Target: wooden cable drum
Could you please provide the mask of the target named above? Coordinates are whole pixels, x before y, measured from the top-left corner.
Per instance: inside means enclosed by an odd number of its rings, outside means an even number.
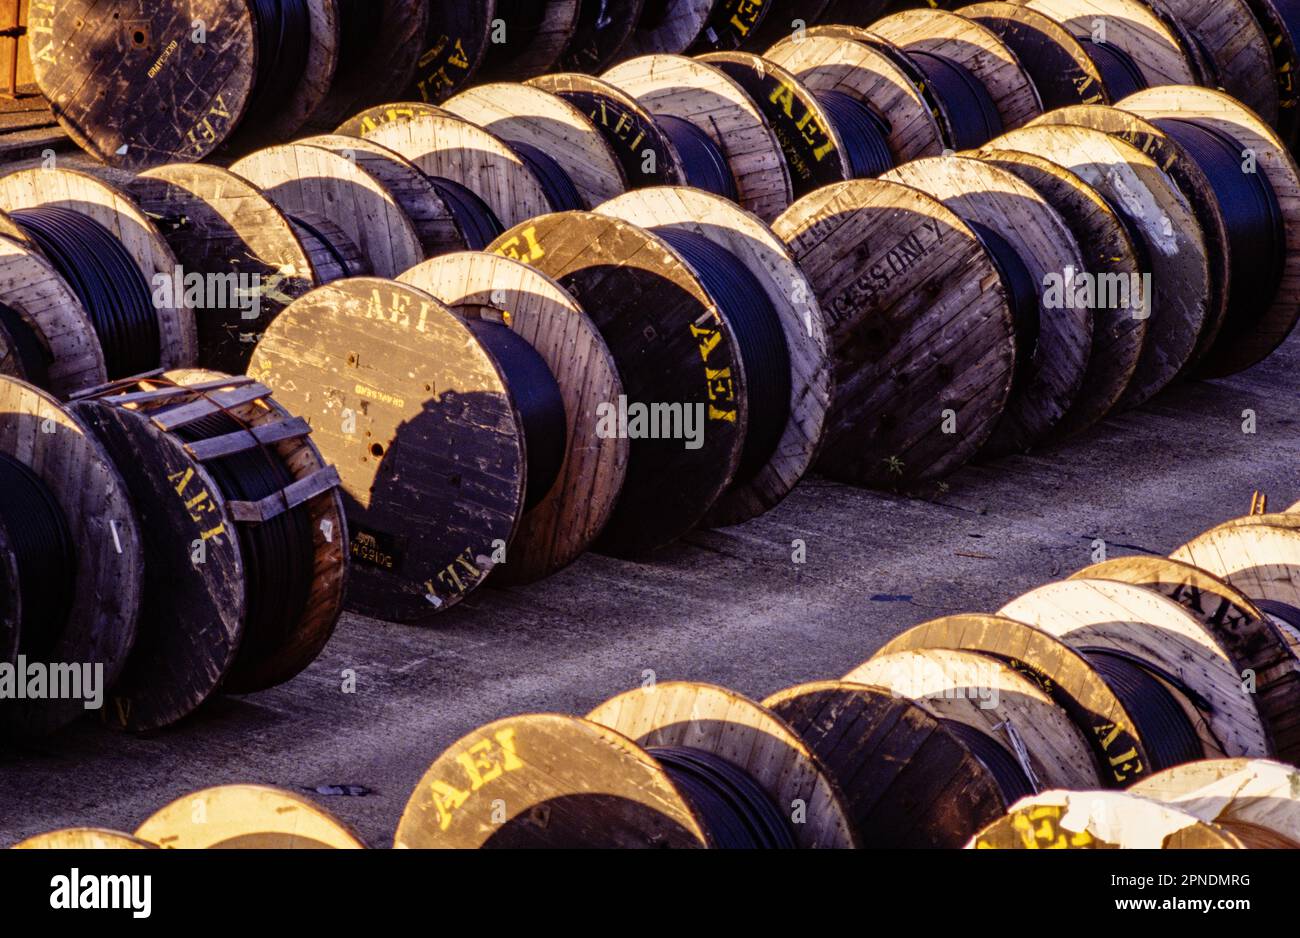
[[[920,649],[944,649],[977,653],[1000,660],[1028,679],[1062,708],[1084,735],[1093,752],[1102,784],[1112,787],[1126,787],[1136,779],[1144,778],[1157,769],[1150,749],[1136,720],[1101,674],[1079,652],[1046,631],[1004,617],[984,615],[951,615],[921,624],[892,639],[877,652],[877,657],[898,655]]]
[[[558,70],[577,72],[599,73],[617,60],[640,19],[646,0],[606,0],[596,3],[581,3],[574,33],[557,65]]]
[[[1001,777],[1005,777],[1004,790],[1009,790],[1014,778],[1022,796],[1053,787],[1096,788],[1102,784],[1090,742],[1068,714],[1032,681],[1001,660],[968,651],[937,648],[920,648],[898,653],[879,654],[850,671],[842,680],[875,686],[911,699],[943,722],[961,725],[984,739],[974,750]],[[962,738],[974,738],[966,731]]]
[[[106,382],[107,370],[102,347],[81,300],[39,249],[0,234],[0,375],[21,379],[65,399],[77,391]]]
[[[764,706],[725,688],[700,683],[664,682],[631,690],[605,701],[588,714],[586,718],[629,737],[667,767],[680,786],[684,775],[697,779],[689,785],[692,798],[703,788],[712,798],[724,794],[715,790],[718,775],[726,777],[726,788],[760,789],[750,795],[769,802],[762,818],[778,830],[768,832],[767,844],[806,848],[850,848],[859,845],[842,792],[814,752],[785,721]],[[709,784],[699,785],[701,775],[709,778]]]
[[[278,399],[312,426],[315,443],[340,474],[354,563],[348,594],[349,608],[389,621],[413,621],[437,614],[477,588],[510,546],[526,505],[526,428],[501,366],[469,324],[425,291],[393,281],[359,277],[323,286],[292,303],[269,327],[255,351],[249,373],[275,391]],[[536,363],[525,348],[519,351],[524,367]]]
[[[951,136],[948,115],[926,98],[922,77],[900,52],[864,33],[837,27],[816,27],[804,35],[782,39],[763,53],[764,59],[782,67],[794,75],[815,95],[842,94],[865,105],[884,120],[888,145],[895,163],[942,154]]]
[[[688,241],[701,237],[728,256],[712,258],[707,248],[698,253],[721,268],[737,264],[746,269],[770,303],[770,311],[761,309],[761,303],[726,306],[724,316],[751,318],[764,312],[776,322],[750,325],[736,322],[737,331],[754,337],[751,343],[742,343],[748,386],[787,387],[786,401],[763,400],[772,413],[765,417],[751,394],[747,437],[764,432],[764,441],[747,440],[741,468],[728,491],[716,502],[705,521],[715,525],[730,525],[753,519],[781,502],[810,469],[818,449],[831,397],[831,371],[824,321],[805,276],[767,225],[718,196],[679,186],[631,192],[600,207],[598,212],[619,218],[663,236],[678,232]],[[785,350],[764,348],[763,338]],[[783,370],[783,374],[771,373],[767,368]]]
[[[447,110],[488,130],[509,144],[540,150],[556,163],[578,191],[584,208],[590,209],[626,191],[628,183],[617,153],[607,137],[600,133],[583,111],[560,96],[531,85],[510,83],[476,85],[448,100],[444,105]]]
[[[1281,140],[1257,116],[1224,93],[1205,88],[1155,89],[1136,94],[1120,103],[1123,109],[1160,125],[1169,120],[1190,121],[1236,144],[1239,168],[1249,153],[1257,172],[1276,200],[1272,210],[1281,212],[1281,232],[1272,236],[1285,256],[1272,261],[1281,273],[1255,274],[1233,267],[1238,276],[1247,279],[1277,277],[1277,285],[1271,301],[1266,297],[1252,299],[1231,310],[1237,316],[1229,322],[1198,371],[1201,377],[1217,377],[1233,374],[1254,365],[1273,352],[1292,331],[1300,315],[1300,172]],[[1268,242],[1260,240],[1257,251],[1269,251]]]
[[[286,790],[256,785],[229,785],[205,789],[183,796],[151,815],[135,832],[135,837],[165,849],[247,849],[270,850],[326,849],[362,849],[366,845],[349,826],[305,797]]]
[[[1078,242],[1060,214],[1032,187],[1013,174],[983,161],[962,156],[921,159],[895,168],[881,178],[916,188],[939,199],[971,228],[996,264],[1005,294],[1011,299],[1016,333],[1016,363],[1010,399],[982,454],[989,457],[1028,449],[1051,432],[1075,402],[1081,390],[1092,347],[1092,314],[1087,308],[1056,308],[1046,301],[1045,285],[1054,277],[1063,278],[1086,267]]]
[[[31,169],[0,176],[0,208],[24,229],[77,294],[105,348],[105,362],[110,380],[160,367],[185,367],[197,359],[197,336],[193,313],[182,298],[154,296],[155,279],[173,278],[178,260],[165,239],[139,205],[118,187],[88,174],[62,169]]]
[[[618,367],[626,399],[609,403],[605,430],[631,439],[627,476],[614,513],[597,545],[601,550],[620,555],[640,555],[667,544],[698,525],[732,484],[740,464],[748,426],[748,384],[738,336],[695,269],[658,234],[607,215],[571,212],[540,217],[504,233],[488,250],[537,268],[560,283],[595,321]],[[695,439],[683,439],[694,428]]]
[[[134,0],[39,0],[31,5],[28,22],[34,75],[61,125],[77,143],[101,161],[132,168],[201,160],[225,144],[236,148],[292,135],[323,102],[338,63],[340,38],[338,0],[293,0],[283,8],[241,0],[158,0],[145,6]],[[262,24],[258,10],[265,10],[273,19]]]
[[[496,0],[486,53],[475,77],[475,81],[520,81],[552,70],[568,47],[577,30],[581,0]]]
[[[1143,269],[1138,248],[1126,225],[1103,195],[1067,168],[1032,154],[986,148],[981,153],[980,160],[1013,174],[1034,189],[1066,221],[1083,255],[1084,267],[1072,278],[1065,272],[1060,279],[1062,302],[1075,303],[1073,293],[1067,301],[1065,291],[1079,285],[1079,274],[1091,274],[1099,285],[1140,283]],[[1093,290],[1090,304],[1092,344],[1080,392],[1050,435],[1054,440],[1082,431],[1109,413],[1118,403],[1136,371],[1146,337],[1149,318],[1144,315],[1141,298],[1118,289],[1103,299]]]
[[[667,54],[680,54],[691,48],[701,36],[712,14],[713,8],[723,0],[645,0],[639,22],[621,50],[620,59],[644,55]]]
[[[412,118],[377,124],[362,134],[364,138],[399,154],[437,182],[448,181],[469,194],[461,199],[486,206],[492,217],[483,226],[494,224],[507,227],[555,209],[541,180],[506,142],[475,124],[444,111],[433,113],[421,110]],[[376,274],[387,275],[377,269]]]
[[[825,316],[835,374],[835,393],[818,466],[835,479],[887,487],[937,478],[968,462],[989,438],[1009,398],[1014,370],[1015,336],[1013,317],[994,262],[966,223],[936,199],[908,186],[877,180],[859,180],[826,187],[794,204],[773,226],[803,270]],[[960,432],[944,432],[954,419]]]
[[[1028,74],[1039,94],[1045,111],[1076,104],[1110,104],[1112,99],[1106,88],[1102,74],[1084,46],[1061,24],[1052,18],[1027,6],[996,0],[958,8],[956,12],[979,23],[996,34],[1001,41],[1014,52],[1024,71]]]
[[[871,32],[894,44],[916,61],[918,56],[927,57],[932,63],[935,56],[957,65],[984,87],[996,107],[1003,129],[1009,130],[1023,125],[1043,111],[1043,105],[1033,81],[1021,65],[1015,53],[995,33],[978,22],[948,11],[926,9],[901,11],[870,24]]]
[[[559,96],[578,108],[612,147],[619,160],[628,189],[636,189],[659,185],[679,185],[688,183],[683,157],[678,151],[677,146],[648,110],[631,95],[603,79],[576,73],[556,73],[529,80],[528,84]]]
[[[1156,702],[1168,709],[1167,718],[1161,720],[1169,740],[1158,740],[1152,731],[1145,733],[1148,745],[1189,737],[1199,738],[1201,753],[1195,753],[1194,738],[1179,744],[1188,757],[1267,756],[1273,752],[1273,740],[1256,701],[1242,691],[1243,678],[1235,662],[1201,620],[1156,591],[1112,580],[1069,580],[1042,586],[1005,605],[997,614],[1038,627],[1066,641],[1094,664],[1135,687],[1134,696],[1150,703],[1150,712],[1157,713]],[[1154,681],[1173,697],[1178,708],[1168,708]]]
[[[431,8],[442,5],[424,0],[333,0],[337,6],[339,40],[337,66],[324,99],[310,115],[310,126],[317,129],[332,128],[345,118],[361,109],[398,98],[413,83],[423,51]],[[266,142],[277,142],[293,135],[289,132],[277,135]]]
[[[1149,4],[1141,0],[1016,0],[1058,21],[1080,39],[1103,72],[1110,94],[1122,98],[1124,88],[1164,85],[1194,85],[1200,83],[1200,76],[1182,42]]]
[[[144,540],[145,584],[137,641],[107,705],[105,721],[136,733],[168,726],[193,712],[216,692],[249,693],[287,681],[313,661],[330,637],[340,613],[347,566],[345,525],[336,472],[325,464],[309,436],[312,429],[270,398],[270,390],[249,380],[201,371],[181,371],[111,386],[74,402],[70,411],[93,432],[116,461],[140,517]]]
[[[429,2],[427,28],[423,52],[417,60],[415,73],[411,83],[402,96],[417,102],[437,103],[458,92],[474,78],[487,52],[493,21],[496,17],[497,0],[475,0],[475,2]]]
[[[424,116],[449,116],[450,112],[435,105],[419,102],[397,102],[377,106],[363,110],[353,115],[336,127],[333,133],[347,136],[365,138],[371,132],[381,126],[400,123]]]
[[[1103,579],[1128,583],[1157,591],[1178,603],[1205,625],[1232,659],[1239,672],[1254,674],[1254,694],[1260,713],[1267,722],[1278,755],[1294,761],[1300,754],[1300,720],[1295,703],[1300,687],[1300,663],[1282,630],[1244,593],[1208,571],[1179,561],[1149,555],[1115,558],[1088,567],[1072,575],[1070,579]]]
[[[415,179],[408,168],[358,148],[345,152],[339,138],[327,138],[322,142],[299,142],[262,149],[232,164],[229,170],[262,190],[263,194],[296,224],[327,234],[317,223],[319,217],[329,221],[347,237],[345,245],[331,244],[345,262],[348,255],[347,246],[354,246],[364,260],[362,268],[354,270],[346,262],[344,276],[378,275],[392,278],[425,258],[425,246],[408,206],[411,200],[436,199],[426,180]],[[401,182],[409,184],[410,189],[400,190]],[[438,200],[436,208],[446,209]]]
[[[1036,126],[1017,129],[991,142],[987,149],[1031,153],[1066,167],[1102,194],[1125,221],[1144,253],[1142,259],[1151,275],[1147,290],[1145,276],[1141,285],[1144,309],[1148,317],[1147,338],[1137,368],[1118,406],[1124,408],[1140,405],[1175,379],[1190,360],[1207,319],[1210,290],[1209,260],[1204,235],[1187,198],[1160,165],[1133,146],[1100,131],[1074,126]]]
[[[18,680],[26,682],[31,665],[48,666],[49,680],[61,680],[67,692],[42,699],[16,699],[10,694],[0,704],[0,725],[7,735],[45,736],[85,715],[93,703],[83,677],[87,668],[103,669],[95,679],[103,695],[119,677],[135,642],[143,595],[144,567],[140,523],[122,478],[109,454],[80,421],[48,393],[11,378],[0,378],[0,462],[4,469],[4,548],[0,562],[6,594],[0,614],[0,662],[15,667]]]
[[[1248,107],[1271,125],[1276,126],[1279,114],[1278,83],[1260,80],[1271,69],[1273,54],[1268,38],[1253,12],[1249,0],[1222,0],[1208,5],[1194,0],[1153,0],[1153,6],[1166,12],[1169,20],[1183,28],[1192,46],[1201,52],[1210,65],[1211,72],[1201,84],[1222,89]]]
[[[884,689],[839,681],[823,681],[784,689],[762,702],[796,732],[838,784],[859,843],[866,848],[956,848],[967,842],[972,834],[1004,813],[1012,802],[1000,786],[998,778],[963,737],[921,705]]]
[[[705,62],[680,56],[655,55],[636,58],[620,63],[604,73],[603,79],[634,96],[676,142],[688,183],[731,198],[766,221],[772,220],[793,201],[791,181],[777,136],[759,108],[739,83]],[[714,163],[720,155],[724,165],[716,167],[720,186],[707,185],[696,172],[701,162]],[[696,139],[683,154],[683,140]]]
[[[93,850],[109,849],[157,849],[156,845],[124,833],[110,830],[93,828],[70,828],[30,837],[14,845],[11,849]]]
[[[201,164],[172,164],[142,173],[127,185],[127,192],[154,222],[176,256],[180,268],[169,286],[173,294],[196,293],[193,303],[198,337],[198,364],[228,373],[240,373],[245,369],[258,335],[284,306],[316,285],[325,271],[317,271],[312,256],[289,217],[253,185],[223,168]]]
[[[618,400],[624,391],[614,359],[594,323],[564,288],[538,270],[496,254],[455,253],[430,260],[404,273],[399,280],[428,292],[463,318],[502,323],[528,342],[548,367],[562,397],[567,427],[563,440],[562,463],[548,489],[522,517],[504,562],[494,567],[493,580],[516,583],[536,580],[562,569],[588,548],[604,528],[612,512],[627,471],[629,440],[598,434],[600,404]],[[529,484],[544,470],[539,453],[536,466],[530,449]]]
[[[589,720],[558,714],[531,714],[502,719],[479,728],[454,743],[433,762],[412,793],[398,824],[394,844],[398,848],[701,848],[715,846],[704,819],[652,755],[621,734]]]
[[[748,52],[719,52],[700,56],[699,60],[721,71],[745,89],[753,102],[762,112],[780,145],[791,184],[792,197],[798,199],[823,186],[855,177],[852,161],[831,113],[813,91],[791,72],[768,60]]]
[[[1161,802],[1230,831],[1249,846],[1297,848],[1300,844],[1300,781],[1295,766],[1267,760],[1238,758],[1190,763],[1153,775],[1132,787],[1133,794]]]
[[[1219,336],[1229,313],[1229,291],[1231,272],[1230,240],[1224,212],[1207,171],[1178,140],[1153,123],[1114,106],[1073,106],[1050,112],[1037,120],[1034,124],[1086,127],[1104,132],[1132,145],[1149,157],[1174,181],[1194,212],[1205,240],[1209,270],[1209,292],[1207,296],[1207,317],[1185,369],[1190,371],[1202,363]]]
[[[1264,35],[1271,50],[1273,75],[1278,97],[1278,118],[1275,125],[1280,138],[1294,153],[1300,134],[1300,83],[1296,82],[1297,65],[1300,61],[1300,10],[1288,0],[1246,0],[1248,5]]]
[[[1003,818],[978,833],[968,846],[977,849],[1239,849],[1245,846],[1236,836],[1224,828],[1203,821],[1176,808],[1126,792],[1051,791],[1020,802]]]

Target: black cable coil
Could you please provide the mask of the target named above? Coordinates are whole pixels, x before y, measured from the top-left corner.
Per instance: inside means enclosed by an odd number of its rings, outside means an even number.
[[[1162,681],[1139,661],[1112,649],[1090,647],[1077,649],[1112,691],[1128,713],[1152,763],[1151,771],[1159,771],[1180,764],[1205,758],[1196,729],[1185,711]]]
[[[482,251],[507,229],[482,198],[461,183],[442,177],[427,176],[448,210],[465,240],[467,250]]]
[[[1260,166],[1253,172],[1244,172],[1245,149],[1236,139],[1214,126],[1193,120],[1169,118],[1153,120],[1154,124],[1180,144],[1205,173],[1214,192],[1227,229],[1230,269],[1227,314],[1220,333],[1220,341],[1238,338],[1273,302],[1281,285],[1286,259],[1286,236],[1284,214],[1273,188]]]
[[[702,235],[685,229],[662,227],[652,230],[679,253],[697,274],[736,336],[744,368],[748,398],[748,426],[736,478],[738,482],[749,481],[768,463],[781,439],[790,415],[791,367],[789,348],[779,316],[770,298],[753,272],[733,254]]]
[[[1290,626],[1296,633],[1300,635],[1300,609],[1292,605],[1273,600],[1254,600],[1255,605],[1258,609]]]
[[[550,156],[539,148],[522,141],[508,140],[508,145],[539,181],[553,211],[582,210],[587,206],[567,172]]]
[[[1088,38],[1078,38],[1080,43],[1100,74],[1106,91],[1111,101],[1116,102],[1149,86],[1145,76],[1126,50],[1114,44],[1095,42]]]
[[[292,98],[305,72],[308,61],[312,33],[311,16],[305,0],[249,0],[257,40],[256,53],[257,68],[251,95],[242,124],[255,127],[275,116],[276,111]],[[343,32],[345,49],[347,35]]]
[[[895,161],[888,143],[889,129],[881,117],[864,102],[845,93],[833,91],[822,91],[815,96],[825,109],[844,146],[853,179],[875,178],[894,167]]]
[[[70,613],[75,592],[77,561],[74,542],[65,514],[50,490],[30,467],[6,453],[0,453],[0,521],[7,535],[17,569],[17,589],[20,602],[19,652],[33,659],[47,660],[60,636]]]
[[[561,390],[549,366],[533,346],[503,323],[470,318],[466,320],[468,326],[497,363],[503,373],[512,398],[522,418],[527,462],[525,509],[531,509],[547,495],[559,477],[567,447],[568,422]]]
[[[681,159],[687,184],[737,202],[739,198],[734,177],[720,148],[708,134],[687,120],[666,114],[655,114],[655,121],[674,146]]]
[[[291,224],[307,234],[310,239],[318,243],[326,252],[341,271],[340,278],[359,276],[363,273],[352,268],[343,252],[317,227],[300,216],[288,214],[286,216]]]
[[[993,263],[1006,292],[1014,323],[1016,352],[1014,373],[1012,385],[1013,391],[1021,388],[1029,377],[1041,334],[1041,290],[1020,254],[1007,240],[987,226],[971,219],[964,219],[985,249]]]
[[[942,55],[909,48],[905,54],[925,75],[943,106],[953,132],[952,149],[959,151],[976,148],[1002,134],[1004,127],[995,103],[987,88],[962,65]]]
[[[1010,751],[997,740],[967,724],[954,720],[945,719],[940,721],[945,728],[965,746],[992,774],[1008,805],[1036,793],[1033,785],[1027,773]]]
[[[88,216],[60,206],[50,205],[10,212],[12,219],[35,242],[79,298],[103,347],[109,378],[114,380],[141,374],[158,368],[161,357],[159,326],[149,282],[123,244],[107,228]]]
[[[244,564],[246,608],[244,637],[239,650],[239,660],[257,662],[268,648],[276,647],[284,636],[292,632],[304,614],[315,577],[315,549],[309,505],[302,504],[259,524],[239,524],[238,533]],[[205,467],[226,499],[256,502],[284,490],[296,480],[285,464],[271,451],[260,446],[206,462]],[[219,437],[247,429],[239,420],[222,411],[176,429],[176,436],[188,443]]]
[[[683,747],[651,747],[647,751],[657,760],[685,798],[701,816],[717,847],[723,849],[793,849],[797,846],[790,831],[790,823],[773,800],[749,774],[726,759],[706,751]]]
[[[9,339],[12,345],[12,350],[22,370],[22,377],[29,383],[42,388],[47,388],[49,384],[49,372],[50,356],[38,337],[32,325],[10,306],[0,301],[0,329]]]

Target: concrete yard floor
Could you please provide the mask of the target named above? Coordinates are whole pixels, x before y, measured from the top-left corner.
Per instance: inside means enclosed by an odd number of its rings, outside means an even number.
[[[542,584],[506,591],[487,589],[427,627],[398,626],[347,615],[322,657],[299,678],[269,693],[217,701],[178,728],[142,739],[116,734],[89,721],[45,742],[0,747],[0,845],[62,826],[89,825],[128,830],[173,798],[206,786],[249,781],[305,790],[337,785],[365,786],[365,796],[316,796],[375,846],[389,845],[402,808],[427,765],[449,744],[486,721],[526,711],[585,712],[604,698],[642,683],[644,675],[720,683],[757,698],[796,682],[840,676],[906,627],[952,612],[993,610],[1020,593],[1089,564],[1095,538],[1106,540],[1111,556],[1137,552],[1166,553],[1202,530],[1247,511],[1253,489],[1266,490],[1276,511],[1300,499],[1300,335],[1249,373],[1221,381],[1181,385],[1063,445],[959,472],[933,500],[911,500],[809,479],[775,512],[736,529],[699,533],[645,564],[592,555]],[[806,542],[806,564],[792,564],[792,541]],[[346,668],[359,675],[355,694],[341,692]],[[1243,433],[1243,410],[1256,412],[1257,433]]]

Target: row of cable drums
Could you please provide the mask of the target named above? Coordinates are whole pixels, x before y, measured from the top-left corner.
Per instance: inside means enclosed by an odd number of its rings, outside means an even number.
[[[736,66],[775,43],[857,35],[870,26],[874,39],[918,45],[923,60],[892,64],[906,72],[898,93],[944,88],[973,101],[969,70],[978,79],[1025,105],[1108,102],[1145,86],[1193,83],[1228,90],[1292,139],[1296,126],[1293,66],[1300,37],[1300,19],[1283,0],[1034,0],[1022,3],[984,3],[969,10],[982,26],[964,29],[935,10],[905,10],[882,22],[886,9],[923,4],[829,0],[478,0],[468,3],[416,0],[164,0],[142,11],[136,3],[37,0],[29,15],[34,74],[59,119],[78,143],[107,162],[136,168],[204,157],[221,147],[236,152],[290,137],[306,128],[326,128],[378,101],[405,99],[438,103],[476,83],[529,79],[549,72],[596,73],[638,55],[719,54],[717,64]],[[933,116],[954,130],[982,119],[979,110],[946,112],[940,105]],[[1016,71],[1032,73],[1040,89],[1013,88]],[[951,33],[935,32],[935,22],[947,22]]]
[[[1262,759],[1201,760],[1153,774],[1127,791],[1049,792],[1020,801],[1009,814],[978,833],[967,845],[976,849],[1035,848],[1293,848],[1300,843],[1300,778],[1293,766]],[[132,834],[94,827],[68,828],[33,836],[13,845],[17,849],[359,849],[367,845],[350,826],[299,793],[262,786],[234,785],[201,790],[174,801],[144,821]],[[640,790],[618,785],[607,797],[588,794],[532,805],[525,820],[509,816],[508,802],[498,799],[491,818],[483,819],[475,847],[641,846],[796,847],[792,838],[778,835],[763,843],[747,844],[740,811],[730,820],[742,822],[730,830],[722,823],[721,805],[713,805],[697,818],[661,819],[661,830],[652,832],[647,819],[668,805],[652,799],[646,777]],[[710,765],[701,749],[686,757],[667,746],[645,750],[661,764],[668,781],[703,805],[702,787],[693,788],[686,768]],[[443,815],[432,818],[406,816],[398,833],[397,847],[453,846],[452,839],[441,833],[429,838],[418,826],[434,822],[441,832]],[[621,799],[623,819],[642,818],[601,838],[595,826],[615,813],[613,806]],[[561,830],[541,837],[539,830],[556,818]],[[507,761],[501,771],[520,770]],[[605,731],[607,743],[617,737]]]
[[[250,374],[315,431],[316,445],[341,474],[358,568],[352,605],[382,618],[418,618],[457,602],[493,569],[519,583],[554,572],[594,544],[617,555],[645,554],[700,524],[736,524],[773,507],[814,464],[838,480],[914,488],[970,461],[1039,445],[1147,398],[1184,373],[1224,374],[1257,362],[1294,326],[1300,176],[1276,137],[1246,109],[1218,91],[1173,86],[1139,93],[1115,107],[1058,110],[969,154],[904,162],[881,179],[848,181],[814,190],[767,224],[718,193],[690,187],[632,189],[590,210],[548,211],[578,187],[556,156],[543,174],[487,129],[443,111],[381,109],[333,134],[254,152],[227,169],[183,163],[106,179],[59,169],[24,170],[0,179],[0,208],[7,212],[6,369],[63,395],[144,369],[192,365]],[[1177,142],[1180,134],[1249,142],[1255,173],[1237,173],[1260,199],[1239,204],[1220,163]],[[86,282],[107,257],[122,275]],[[127,299],[152,288],[152,306],[131,307]],[[718,156],[736,182],[739,156]],[[498,85],[503,108],[520,88]],[[1254,223],[1259,239],[1237,237]]]

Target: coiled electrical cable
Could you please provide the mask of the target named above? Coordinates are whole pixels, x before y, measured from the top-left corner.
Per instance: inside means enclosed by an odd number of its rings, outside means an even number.
[[[964,66],[945,56],[915,49],[908,49],[905,54],[922,72],[935,91],[952,128],[953,138],[950,142],[953,149],[959,151],[977,148],[1003,133],[1003,124],[995,103],[987,88]]]
[[[1094,41],[1082,36],[1079,41],[1102,77],[1103,84],[1111,101],[1116,102],[1149,86],[1145,76],[1126,50],[1114,44]]]
[[[954,720],[945,719],[940,721],[944,727],[966,747],[990,772],[1009,805],[1020,799],[1036,793],[1033,785],[1024,769],[1008,749],[995,739],[967,724]]]
[[[49,356],[33,328],[16,310],[0,301],[0,329],[10,340],[13,352],[22,370],[22,377],[29,383],[42,388],[49,387]]]
[[[723,197],[735,202],[739,201],[735,179],[721,150],[708,134],[687,120],[666,114],[655,114],[655,121],[674,146],[681,159],[687,184]]]
[[[293,96],[305,72],[308,60],[312,33],[311,16],[305,0],[249,0],[257,40],[256,53],[257,68],[253,87],[243,124],[255,127],[267,120]],[[353,4],[345,2],[345,8]]]
[[[467,250],[482,251],[506,230],[496,215],[483,199],[461,183],[446,178],[429,176],[428,178],[450,213],[465,240]]]
[[[1292,605],[1272,600],[1254,600],[1256,607],[1277,621],[1285,630],[1289,631],[1291,638],[1300,645],[1300,609]]]
[[[1021,388],[1028,379],[1041,335],[1041,307],[1039,286],[1019,253],[1007,240],[987,226],[970,219],[964,219],[986,250],[1004,287],[1013,318],[1016,350],[1015,368],[1012,386],[1013,390]]]
[[[264,647],[272,647],[286,634],[293,630],[304,614],[315,577],[315,551],[312,524],[309,507],[305,503],[258,524],[239,524],[238,535],[244,562],[245,588],[245,634],[239,653],[241,659],[257,661]],[[226,499],[256,503],[283,490],[296,480],[285,464],[268,449],[260,446],[206,462],[205,467]],[[215,438],[248,429],[229,413],[219,412],[176,429],[175,434],[186,443]]]
[[[1210,124],[1182,118],[1161,118],[1152,122],[1180,144],[1205,173],[1215,194],[1227,230],[1229,251],[1229,275],[1227,315],[1220,333],[1220,342],[1240,337],[1273,302],[1281,285],[1286,259],[1286,236],[1284,215],[1276,194],[1265,173],[1259,167],[1253,172],[1243,171],[1246,148],[1229,134]]]
[[[768,463],[781,439],[790,415],[791,369],[789,348],[779,316],[770,298],[753,272],[732,253],[700,234],[679,228],[661,227],[652,230],[679,253],[697,274],[736,336],[744,368],[748,398],[748,425],[737,476],[738,481],[749,481]]]
[[[1133,721],[1152,764],[1150,768],[1155,771],[1203,758],[1203,750],[1195,727],[1172,693],[1151,669],[1133,657],[1107,648],[1090,647],[1077,649],[1113,692]]]
[[[815,96],[823,106],[844,145],[853,179],[876,178],[895,166],[895,160],[888,143],[889,128],[881,117],[864,102],[845,93],[833,91],[822,91]]]
[[[522,141],[508,140],[507,144],[540,182],[549,204],[554,211],[582,210],[587,207],[568,173],[551,157],[539,148]]]
[[[6,453],[0,453],[0,522],[5,530],[17,569],[20,606],[19,652],[37,660],[47,660],[66,623],[74,598],[77,559],[72,535],[65,514],[51,491],[30,467]]]
[[[796,847],[787,819],[774,801],[748,773],[724,758],[702,750],[683,747],[652,747],[647,750],[659,763],[682,794],[701,816],[717,847],[724,849],[792,849]]]
[[[555,485],[562,467],[567,447],[567,418],[560,387],[547,363],[532,345],[505,324],[472,318],[466,320],[468,326],[497,363],[505,377],[507,386],[523,423],[527,463],[525,509],[535,507]]]
[[[109,378],[116,380],[157,369],[161,358],[159,326],[149,283],[123,244],[107,228],[88,216],[60,206],[49,205],[10,212],[12,219],[35,242],[77,295],[90,319],[104,352]]]
[[[340,273],[338,278],[320,278],[323,280],[348,278],[362,275],[364,271],[355,270],[343,252],[317,226],[298,215],[286,215],[291,224],[307,235],[310,240],[316,242],[329,256],[339,269]]]

